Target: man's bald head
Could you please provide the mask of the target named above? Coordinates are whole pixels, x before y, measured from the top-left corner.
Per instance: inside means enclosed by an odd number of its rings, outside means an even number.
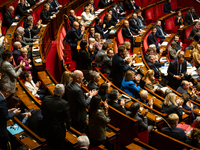
[[[21,47],[21,43],[17,41],[16,42],[15,41],[13,45],[14,49],[18,49],[18,51]]]
[[[77,31],[79,28],[79,23],[76,21],[73,22],[73,26]]]
[[[74,10],[70,10],[70,15],[74,15]]]
[[[9,6],[7,10],[10,14],[14,13],[14,7],[13,6]]]
[[[75,70],[72,75],[73,81],[79,83],[81,83],[84,78],[83,73],[83,72],[79,70]]]
[[[143,100],[146,100],[148,96],[148,92],[146,90],[142,90],[140,94],[140,98]]]
[[[124,21],[124,26],[128,28],[129,26],[129,21],[127,20]]]

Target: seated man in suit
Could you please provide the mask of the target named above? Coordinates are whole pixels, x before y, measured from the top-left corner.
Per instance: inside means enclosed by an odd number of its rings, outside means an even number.
[[[111,80],[113,79],[109,77],[111,76],[110,75],[112,66],[112,58],[114,53],[113,50],[109,49],[108,51],[107,49],[107,55],[104,56],[102,63],[102,73],[106,73],[108,79]]]
[[[125,38],[130,39],[131,43],[132,45],[133,43],[133,42],[136,37],[132,32],[134,32],[130,29],[128,20],[125,20],[124,23],[124,25],[122,29],[122,36]]]
[[[193,88],[192,90],[192,94],[188,93],[189,92],[187,91],[190,87],[190,85],[191,83],[186,80],[184,80],[181,82],[181,86],[178,87],[176,91],[181,94],[186,93],[187,93],[190,95],[191,100],[196,100],[197,96],[196,97],[195,90],[197,89]]]
[[[144,29],[146,26],[145,25],[145,21],[142,15],[142,11],[140,10],[139,10],[135,13],[137,13],[137,19],[136,19],[138,23],[138,25],[140,29]]]
[[[56,2],[52,0],[47,0],[47,5],[48,3],[50,7],[49,12],[51,13],[55,13],[63,6],[61,5],[57,2],[59,5],[57,6]]]
[[[117,4],[115,3],[112,4],[112,10],[111,8],[112,12],[112,18],[114,23],[117,23],[119,20],[118,15],[119,17],[119,10],[117,8]]]
[[[160,63],[157,61],[156,60],[155,56],[153,55],[149,55],[149,61],[147,62],[147,66],[148,65],[150,69],[154,70],[154,76],[155,78],[159,78],[159,67],[166,65],[164,63]],[[160,75],[165,76],[163,74]]]
[[[194,41],[199,41],[200,35],[200,22],[197,22],[193,29],[192,30],[188,38],[189,39],[190,39]]]
[[[126,5],[126,10],[133,10],[133,12],[138,12],[136,11],[142,8],[136,4],[135,5],[135,0],[127,0]]]
[[[83,72],[79,70],[75,70],[72,75],[73,81],[69,82],[66,88],[68,101],[69,102],[70,110],[70,115],[72,122],[72,126],[76,129],[82,133],[86,133],[87,124],[86,119],[87,119],[86,116],[87,115],[86,108],[89,104],[93,96],[94,96],[99,92],[95,90],[95,89],[85,94],[84,93],[81,88],[82,82],[84,78],[83,73]]]
[[[12,51],[15,63],[17,63],[18,57],[21,55],[20,50],[22,46],[20,42],[16,41],[15,43],[14,41],[13,47],[13,51]]]
[[[105,16],[105,20],[103,22],[104,30],[106,33],[107,29],[109,33],[111,29],[115,27],[115,25],[118,25],[112,21],[112,13],[107,13]],[[113,11],[108,11],[111,12]]]
[[[27,22],[26,27],[24,30],[25,34],[24,33],[24,37],[31,39],[39,32],[37,30],[33,30],[33,23],[31,22]]]
[[[112,57],[112,62],[111,77],[113,80],[113,84],[119,88],[121,87],[121,83],[123,79],[124,73],[128,70],[132,70],[131,66],[124,60],[127,51],[125,46],[123,45],[119,45],[118,48],[118,53],[114,54],[113,59]]]
[[[118,14],[119,20],[121,20],[125,17],[126,11],[124,9],[123,2],[124,1],[120,0],[118,2],[117,8],[119,11],[119,16]]]
[[[185,60],[184,59],[184,55],[180,54],[178,54],[177,59],[173,60],[175,61],[170,62],[170,64],[167,73],[168,71],[168,78],[169,82],[168,85],[176,90],[180,84],[181,82],[185,77],[185,75],[187,71],[187,64]]]
[[[125,114],[126,114],[126,110],[125,105],[126,100],[125,99],[121,99],[119,102],[118,98],[119,100],[119,93],[117,89],[112,89],[114,90],[110,91],[109,96],[108,95],[109,99],[108,104],[112,107]]]
[[[17,17],[13,17],[11,16],[14,12],[14,7],[13,6],[9,6],[7,10],[3,15],[3,21],[2,26],[4,26],[8,28],[10,27],[12,23],[18,21],[19,17],[15,16]]]
[[[103,8],[107,6],[114,1],[112,0],[99,0],[98,7],[99,8]]]
[[[77,41],[82,39],[83,34],[85,30],[85,28],[83,25],[81,28],[81,32],[79,29],[79,23],[75,21],[74,20],[73,27],[70,28],[67,33],[64,39],[65,42],[66,40],[66,43],[70,45],[72,52],[72,59],[74,60],[78,60],[78,52],[76,48],[77,48]]]
[[[157,41],[156,36],[157,38],[156,34],[157,30],[156,26],[153,26],[152,29],[152,31],[147,38],[147,41],[148,45],[155,44],[156,45],[157,53],[159,53],[160,45],[161,44]]]
[[[181,50],[182,50],[183,46],[182,48],[183,43],[180,41],[179,40],[179,35],[175,35],[174,41],[176,42],[176,48],[175,46],[176,51]]]
[[[91,91],[94,89],[98,90],[99,88],[98,82],[99,82],[101,78],[99,73],[97,72],[92,72],[90,75],[91,79],[88,84],[87,87],[88,90]]]
[[[144,56],[145,61],[148,62],[149,59],[149,55],[154,55],[154,51],[153,48],[149,47],[147,50],[146,54]]]
[[[161,38],[161,44],[165,39],[165,38],[170,36],[170,34],[165,33],[163,29],[162,30],[161,21],[159,20],[156,21],[156,26],[157,32],[156,33],[156,37]]]
[[[27,28],[27,23],[29,23],[29,22],[33,24],[33,25],[32,29],[35,34],[35,35],[39,33],[40,29],[42,26],[41,22],[42,24],[42,20],[38,20],[37,24],[35,25],[33,20],[33,16],[32,15],[28,15],[26,20],[24,22],[23,27],[26,28]]]
[[[157,49],[155,44],[150,44],[152,45],[148,45],[150,46],[148,47],[153,49],[153,55],[157,56],[156,57],[156,60],[159,61],[162,56],[163,50],[163,49],[162,47],[159,51],[159,53],[157,53]]]
[[[143,109],[143,107],[139,102],[135,102],[131,104],[130,109],[131,112],[130,117],[134,118],[132,119],[137,119],[138,121],[138,130],[139,132],[145,130],[149,129],[149,133],[153,128],[153,126],[152,125],[148,125],[148,120],[146,116],[148,112],[148,109],[145,110],[145,112],[141,113],[140,108],[142,107]]]
[[[196,19],[199,19],[199,17],[196,12],[194,8],[195,7],[190,7],[190,9],[188,11],[185,15],[185,19],[188,24],[192,24]]]
[[[41,11],[40,16],[41,20],[42,18],[42,23],[45,24],[47,24],[47,20],[49,20],[57,17],[56,16],[55,14],[51,15],[50,10],[49,12],[50,7],[48,3],[46,3],[45,5],[44,3],[44,9]]]
[[[148,95],[148,91],[144,90],[143,89],[140,93],[140,99],[139,100],[146,105],[152,108],[153,108],[153,104],[154,100],[152,97],[150,100],[147,100]]]
[[[178,125],[179,119],[178,115],[174,113],[173,113],[169,115],[168,118],[168,122],[170,126],[168,127],[163,127],[161,130],[161,132],[169,136],[171,136],[171,137],[181,141],[184,142],[188,139],[187,138],[186,134],[182,128],[177,128],[176,126]]]
[[[73,25],[74,21],[76,21],[76,17],[77,17],[75,14],[74,10],[70,10],[69,21],[71,28]]]
[[[133,12],[132,17],[131,16],[129,20],[130,28],[136,35],[140,33],[141,33],[142,30],[139,28],[139,25],[137,21],[137,15],[138,14],[134,13]]]
[[[18,16],[23,17],[21,16],[25,13],[31,13],[32,11],[32,9],[27,9],[27,7],[25,5],[25,0],[20,0],[20,2],[17,6],[15,11],[15,15]]]
[[[170,57],[170,59],[176,59],[177,56],[179,51],[181,50],[178,51],[175,49],[177,44],[174,40],[168,48],[169,53]]]
[[[102,67],[102,62],[105,55],[106,57],[106,53],[109,48],[107,43],[104,43],[102,49],[103,50],[99,50],[96,55],[95,58],[95,63],[96,67]]]

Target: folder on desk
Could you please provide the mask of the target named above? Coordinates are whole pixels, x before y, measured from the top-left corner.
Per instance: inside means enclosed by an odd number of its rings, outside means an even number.
[[[7,130],[13,135],[20,133],[24,131],[18,124],[13,124],[15,125],[9,126],[8,125]]]

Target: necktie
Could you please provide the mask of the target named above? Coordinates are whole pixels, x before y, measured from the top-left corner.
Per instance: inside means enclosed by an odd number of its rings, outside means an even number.
[[[178,63],[177,75],[180,75],[181,73],[181,65],[182,64]]]
[[[158,70],[158,69],[154,64],[154,68],[156,69],[157,72]]]
[[[55,2],[58,8],[59,4],[57,1],[58,0],[55,0]]]
[[[165,35],[161,27],[159,27],[163,36],[165,36]]]
[[[129,28],[127,28],[131,36],[133,37],[133,34],[131,32]]]
[[[31,31],[29,29],[29,37],[31,40]]]
[[[190,13],[192,20],[193,22],[194,20],[192,13]]]

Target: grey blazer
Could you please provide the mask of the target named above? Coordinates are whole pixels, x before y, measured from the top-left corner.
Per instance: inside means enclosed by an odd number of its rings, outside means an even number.
[[[14,87],[13,92],[14,93],[15,91],[17,79],[17,77],[22,73],[22,69],[18,68],[20,67],[18,66],[14,68],[11,63],[7,61],[3,61],[1,64],[0,68],[0,72],[2,75],[1,82],[10,82],[11,86]]]

